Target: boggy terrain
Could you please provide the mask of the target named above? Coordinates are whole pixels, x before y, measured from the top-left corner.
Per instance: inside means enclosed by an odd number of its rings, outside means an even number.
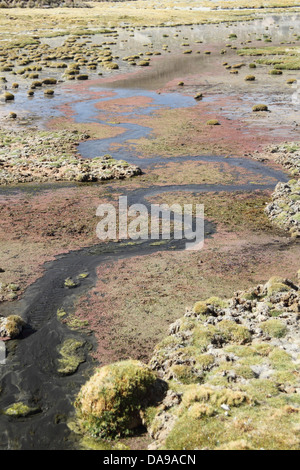
[[[243,292],[238,292],[229,300],[214,297],[196,302],[193,308],[187,309],[185,315],[170,326],[168,335],[156,348],[148,366],[137,361],[122,361],[98,369],[78,394],[75,404],[77,411],[77,429],[86,435],[82,444],[91,448],[97,448],[97,441],[91,438],[121,435],[143,423],[154,440],[148,449],[179,450],[193,449],[220,450],[286,449],[295,450],[299,448],[299,288],[289,280],[273,277],[267,283]]]
[[[214,12],[182,9],[172,9],[171,24],[157,25],[171,16],[166,7],[136,9],[136,2],[108,5],[92,3],[83,19],[80,10],[3,10],[0,19],[5,30],[1,55],[2,84],[0,170],[1,253],[0,276],[1,351],[6,351],[6,364],[0,365],[1,448],[37,449],[112,448],[145,448],[155,439],[155,448],[270,448],[299,448],[296,425],[299,393],[298,348],[295,339],[298,330],[297,281],[295,274],[299,268],[299,106],[297,84],[300,66],[297,61],[299,12],[296,6],[288,10],[230,10]],[[164,341],[170,323],[178,319],[187,305],[193,306],[196,300],[209,308],[203,314],[188,307],[182,339],[191,370],[185,367],[186,377],[182,375],[183,357],[166,364],[151,361],[163,381],[149,394],[163,404],[147,403],[142,417],[133,410],[134,426],[125,413],[122,427],[111,434],[122,437],[121,441],[106,442],[113,424],[101,423],[96,442],[81,435],[87,433],[74,418],[74,400],[80,409],[79,390],[99,366],[101,380],[113,371],[117,385],[121,372],[130,378],[142,370],[146,388],[158,380],[140,361],[148,364],[158,340],[171,346],[157,350],[172,355],[176,348],[174,333]],[[174,240],[115,240],[101,243],[96,234],[98,204],[104,203],[118,204],[119,195],[126,195],[129,203],[203,203],[205,208],[205,243],[202,251],[186,251],[182,242]],[[259,418],[278,406],[279,417],[270,423],[270,436],[255,440]],[[261,285],[246,302],[240,293],[231,302],[207,303],[212,298],[230,299],[235,291],[246,291],[256,284]],[[273,298],[265,284],[273,276],[280,276],[278,295]],[[189,441],[182,441],[179,430],[191,419],[194,427]],[[210,332],[203,344],[193,340],[192,329]],[[221,355],[225,352],[231,359],[230,374],[236,378],[228,380]],[[275,440],[271,430],[280,421],[287,436]],[[13,38],[8,35],[10,15],[18,21],[17,33]],[[219,420],[229,428],[224,440],[219,440]],[[127,440],[124,435],[138,424],[145,426]],[[200,424],[206,437],[198,441],[193,434]],[[207,366],[201,369],[196,367],[199,354]],[[245,343],[235,336],[236,330],[245,332]],[[275,334],[261,327],[263,321],[275,329]],[[120,18],[126,9],[129,25]],[[207,341],[220,336],[223,344]],[[219,441],[208,445],[211,434]],[[138,394],[138,401],[144,403],[145,397]],[[295,350],[286,347],[289,339]],[[247,311],[253,316],[250,326]]]

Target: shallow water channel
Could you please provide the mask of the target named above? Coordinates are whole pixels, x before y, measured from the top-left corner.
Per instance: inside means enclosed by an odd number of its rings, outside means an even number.
[[[63,306],[72,309],[75,300],[94,286],[97,279],[96,269],[106,262],[170,249],[183,250],[185,246],[184,240],[169,240],[165,244],[154,245],[149,241],[139,241],[132,245],[109,243],[82,249],[58,256],[53,262],[46,263],[43,276],[28,288],[21,299],[3,306],[2,312],[21,315],[29,325],[21,339],[7,343],[8,357],[5,365],[0,365],[0,375],[2,392],[0,396],[0,409],[5,409],[17,402],[27,403],[35,409],[34,413],[21,419],[0,415],[0,449],[76,449],[76,441],[66,424],[73,410],[72,402],[81,385],[87,378],[94,365],[89,353],[94,343],[93,336],[71,331],[57,319],[56,310]],[[128,142],[143,137],[150,138],[151,129],[139,124],[139,117],[151,114],[160,109],[190,107],[195,105],[194,98],[176,93],[159,93],[138,87],[136,81],[129,83],[127,88],[122,80],[122,86],[103,87],[92,85],[90,92],[104,92],[101,98],[76,101],[71,106],[75,122],[97,122],[126,130],[116,137],[97,140],[89,140],[80,144],[78,149],[83,158],[91,158],[109,153],[113,158],[125,160],[146,170],[155,164],[162,165],[167,161],[159,155],[149,158],[141,158],[136,147]],[[287,175],[264,164],[250,159],[208,155],[186,156],[180,157],[168,157],[167,162],[178,162],[191,161],[225,163],[237,168],[242,168],[260,176],[260,185],[247,181],[241,185],[203,184],[155,186],[128,191],[122,184],[120,191],[128,197],[128,204],[141,203],[148,206],[146,198],[166,192],[185,191],[193,193],[228,191],[249,191],[273,188],[277,181],[287,181]],[[61,376],[57,374],[58,347],[68,338],[74,338],[86,342],[83,351],[86,360],[72,376]],[[114,113],[114,124],[104,111],[96,108],[97,103],[132,97],[145,97],[150,99],[150,104],[131,110],[121,110]],[[63,114],[56,108],[64,102],[70,103],[70,93],[63,97],[58,93],[57,98],[42,104],[39,112],[45,118]],[[89,273],[89,277],[80,281],[80,285],[74,290],[64,288],[64,280],[68,277],[75,277],[85,271]],[[205,222],[205,237],[211,236],[218,228],[214,224]],[[17,188],[0,190],[0,194],[30,190],[30,184]],[[27,112],[36,112],[36,101],[27,104]],[[38,189],[42,191],[49,186],[41,185]],[[129,118],[136,122],[125,122]],[[54,184],[50,188],[62,187]],[[114,189],[119,189],[116,182]]]

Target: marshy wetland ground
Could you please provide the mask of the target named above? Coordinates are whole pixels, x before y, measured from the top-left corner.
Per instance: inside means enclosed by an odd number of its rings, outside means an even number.
[[[2,89],[0,108],[0,245],[0,317],[21,316],[26,324],[18,338],[5,338],[6,364],[0,364],[0,449],[146,449],[155,440],[157,448],[181,449],[210,448],[208,440],[183,442],[175,425],[167,442],[161,438],[165,426],[147,416],[138,432],[115,441],[82,439],[81,427],[75,422],[74,401],[80,389],[98,367],[130,359],[152,364],[155,345],[167,336],[169,325],[183,315],[185,308],[214,297],[230,299],[236,291],[246,291],[276,276],[291,281],[281,291],[291,290],[292,300],[282,300],[287,311],[290,307],[299,321],[299,305],[295,308],[298,282],[300,225],[299,145],[300,87],[300,4],[294,1],[182,1],[164,2],[88,2],[89,8],[0,8],[0,85]],[[183,241],[169,240],[163,242],[119,240],[100,242],[96,234],[98,205],[104,203],[118,204],[119,195],[127,195],[129,203],[205,204],[205,244],[201,251],[185,251]],[[212,448],[299,448],[299,347],[299,331],[284,309],[292,330],[289,341],[298,344],[297,352],[282,344],[260,335],[272,348],[262,356],[270,358],[276,377],[267,392],[261,381],[254,395],[254,375],[241,374],[245,393],[251,393],[260,404],[270,395],[277,397],[267,406],[290,410],[268,425],[270,430],[283,423],[286,436],[274,441],[272,434],[261,440],[254,438],[259,420],[259,405],[252,426],[242,406],[234,433],[213,442]],[[175,402],[195,380],[169,371],[159,356],[155,367],[164,369],[163,379],[172,381]],[[277,357],[280,347],[293,356],[285,370]],[[174,412],[184,430],[188,406],[183,399],[183,408]],[[216,409],[194,410],[199,419],[216,416]],[[216,437],[227,418],[220,416],[220,423],[206,429]],[[262,299],[271,294],[268,286],[253,297]],[[219,388],[225,385],[209,375],[208,384]],[[240,395],[232,402],[253,403]],[[273,390],[287,394],[286,403]],[[248,347],[247,358],[252,355],[255,344]],[[276,297],[273,310],[282,306]],[[263,388],[264,400],[258,394]]]

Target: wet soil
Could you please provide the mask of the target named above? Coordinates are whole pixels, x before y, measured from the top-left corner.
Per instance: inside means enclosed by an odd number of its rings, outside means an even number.
[[[7,343],[7,363],[0,366],[1,389],[0,409],[4,410],[18,401],[39,408],[36,414],[22,418],[1,416],[1,449],[73,449],[78,447],[77,437],[68,429],[67,422],[73,413],[72,403],[79,389],[96,365],[130,357],[147,360],[156,342],[165,335],[167,325],[181,314],[184,305],[211,295],[230,295],[233,288],[246,288],[275,274],[287,276],[296,271],[299,242],[290,240],[286,234],[262,227],[261,232],[245,221],[241,231],[229,227],[221,216],[205,221],[206,247],[202,252],[186,253],[184,241],[172,240],[162,244],[154,244],[148,241],[131,244],[127,241],[100,243],[95,238],[95,209],[98,203],[110,200],[115,201],[120,194],[127,195],[129,204],[142,203],[149,209],[149,198],[179,197],[179,193],[191,194],[196,198],[228,194],[228,205],[236,192],[245,195],[263,191],[269,196],[278,181],[288,181],[288,174],[272,162],[263,163],[249,158],[249,154],[269,143],[296,138],[295,111],[288,113],[282,127],[282,109],[289,108],[290,89],[278,94],[278,82],[269,83],[262,74],[259,89],[251,91],[251,98],[241,75],[225,80],[220,48],[228,29],[223,24],[220,36],[213,40],[218,27],[201,27],[191,30],[193,39],[207,38],[205,46],[198,45],[200,55],[187,56],[173,53],[154,58],[149,69],[130,74],[128,65],[118,73],[84,83],[59,85],[53,99],[45,100],[38,95],[26,104],[23,114],[31,125],[54,128],[62,123],[78,129],[92,130],[92,139],[79,145],[79,151],[86,159],[109,153],[115,158],[138,164],[145,174],[130,181],[98,185],[80,185],[58,184],[0,188],[0,196],[5,223],[2,233],[4,252],[3,260],[16,280],[22,277],[22,290],[30,284],[18,300],[1,305],[1,314],[17,313],[29,323],[21,339]],[[85,360],[74,375],[61,377],[58,373],[59,346],[70,337],[84,342],[83,349]],[[73,331],[56,317],[60,307],[88,322],[88,328]],[[271,113],[254,117],[251,111],[252,102],[263,99],[271,106]],[[65,278],[77,278],[83,271],[89,274],[74,290],[64,287]],[[251,33],[264,32],[265,24],[243,25],[243,40]],[[277,38],[289,36],[289,20],[284,20]],[[65,201],[73,197],[73,221],[65,220],[69,209]],[[220,119],[221,126],[207,128],[206,120],[213,117]],[[8,108],[14,110],[26,102],[21,92],[17,101]],[[210,180],[206,180],[200,166],[209,165]],[[205,93],[200,104],[193,97],[199,90]],[[274,16],[268,24],[276,26],[282,19]],[[226,60],[238,60],[233,51],[229,51]],[[79,222],[84,218],[85,228],[80,231]],[[212,55],[204,56],[204,49],[211,49]],[[180,33],[183,37],[190,29],[185,27]],[[185,85],[179,90],[178,83],[183,78]],[[165,177],[163,182],[155,178],[161,174]],[[25,199],[29,205],[29,210],[23,209]],[[142,40],[136,40],[133,52]],[[45,209],[50,209],[51,223]],[[171,36],[162,40],[171,43]]]

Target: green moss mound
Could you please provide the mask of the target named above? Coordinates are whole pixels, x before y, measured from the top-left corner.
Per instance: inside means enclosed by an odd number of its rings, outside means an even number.
[[[195,303],[193,308],[193,312],[197,315],[205,314],[209,313],[209,310],[207,305],[206,302],[202,301],[199,301]]]
[[[14,96],[13,94],[9,92],[5,92],[3,95],[4,102],[5,101],[13,101],[15,97]]]
[[[57,84],[57,79],[53,78],[44,78],[46,79],[42,80],[42,83],[46,85],[50,85],[53,84],[51,85]],[[31,78],[39,78],[37,77],[28,77]]]
[[[226,415],[217,403],[211,404],[202,400],[196,401],[187,408],[183,406],[175,425],[167,438],[164,449],[181,450],[204,449],[227,450],[254,450],[259,449],[282,450],[296,450],[299,445],[299,439],[297,431],[297,423],[299,419],[299,412],[298,408],[285,404],[283,400],[278,400],[277,403],[280,408],[276,410],[274,399],[261,406],[249,403],[247,396],[240,394],[237,399],[232,398],[235,392],[231,392],[230,405],[225,402],[223,406],[227,405],[230,410]]]
[[[64,282],[64,286],[67,288],[74,288],[78,286],[78,283],[72,279],[70,278],[66,278]]]
[[[274,69],[270,71],[269,74],[272,75],[282,75],[283,72],[280,70]]]
[[[199,92],[200,93],[197,93],[194,97],[194,99],[200,101],[198,100],[202,100],[203,96],[203,94]]]
[[[105,65],[107,69],[111,70],[115,70],[119,69],[119,68],[118,64],[113,62],[110,62]]]
[[[300,311],[299,296],[299,287],[290,280],[274,276],[267,283],[258,285],[246,292],[235,292],[234,296],[226,301],[216,297],[195,303],[192,310],[187,309],[185,316],[171,325],[168,336],[156,348],[149,365],[164,379],[168,382],[169,390],[164,400],[156,409],[156,415],[151,409],[152,419],[146,426],[154,441],[150,448],[161,450],[297,450],[300,444],[299,423],[300,410],[299,389],[299,327],[297,319]]]
[[[258,105],[254,105],[252,109],[254,111],[252,112],[268,111],[268,106],[264,104],[256,104]]]
[[[265,286],[267,293],[268,297],[278,293],[283,292],[288,292],[291,288],[286,284],[286,280],[282,278],[274,276],[269,280]]]
[[[6,322],[5,327],[7,334],[7,336],[13,339],[18,337],[22,329],[25,325],[24,321],[20,316],[16,315],[11,315],[7,317],[7,321]]]
[[[265,322],[261,323],[261,329],[266,333],[272,337],[280,338],[285,336],[287,332],[287,328],[286,327],[280,320],[270,319]]]
[[[220,308],[218,309],[223,309],[227,307],[228,305],[227,301],[222,299],[218,297],[211,297],[203,301],[199,301],[194,304],[193,308],[193,312],[197,315],[202,315],[209,314],[214,310]]]
[[[76,399],[75,406],[78,412],[80,423],[84,431],[93,437],[112,437],[129,434],[131,430],[137,427],[141,424],[140,412],[149,400],[151,386],[156,382],[156,374],[145,365],[138,361],[131,360],[127,360],[108,365],[100,368],[82,388]]]
[[[150,64],[150,60],[142,60],[138,62],[137,65],[142,66],[149,66]]]

